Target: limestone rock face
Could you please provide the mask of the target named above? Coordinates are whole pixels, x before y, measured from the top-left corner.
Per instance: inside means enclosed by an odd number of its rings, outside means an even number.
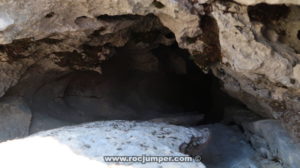
[[[104,156],[188,156],[179,152],[179,147],[181,143],[188,142],[192,136],[201,137],[204,143],[208,138],[207,129],[197,129],[161,124],[146,122],[110,121],[106,122],[98,122],[69,127],[65,127],[57,129],[38,133],[27,138],[23,139],[10,141],[0,144],[1,167],[18,167],[22,166],[27,167],[37,168],[44,164],[44,167],[59,167],[63,166],[86,167],[94,168],[99,167],[133,167],[163,167],[186,168],[206,168],[201,162],[167,162],[159,164],[153,162],[144,164],[136,162],[121,162],[117,163],[111,162],[105,162]]]
[[[98,22],[96,18],[101,19],[101,16],[129,15],[140,15],[144,16],[148,14],[153,14],[157,16],[165,26],[172,30],[176,35],[176,39],[179,41],[186,37],[192,38],[200,34],[200,31],[198,23],[199,19],[196,15],[191,13],[188,6],[189,4],[182,0],[170,1],[172,0],[163,0],[158,2],[151,0],[126,0],[108,1],[110,0],[100,1],[95,0],[91,1],[83,1],[85,0],[75,1],[69,0],[67,1],[45,0],[37,2],[33,1],[18,1],[11,0],[0,2],[1,8],[1,12],[0,16],[2,23],[0,26],[1,31],[0,42],[2,44],[10,43],[14,40],[27,38],[42,39],[54,33],[71,32],[89,29],[96,30],[102,27],[106,28],[105,23]],[[115,30],[113,29],[104,31],[108,33]]]
[[[233,96],[238,98],[242,101],[251,109],[266,117],[278,119],[282,120],[285,125],[295,136],[299,136],[299,118],[297,112],[300,108],[296,105],[298,95],[299,85],[297,78],[297,66],[299,63],[299,55],[296,47],[293,47],[293,40],[282,40],[287,38],[287,33],[295,31],[296,27],[285,26],[292,23],[297,24],[297,21],[291,21],[295,12],[299,14],[298,7],[273,6],[259,5],[254,7],[250,7],[227,3],[218,3],[214,6],[217,10],[213,10],[212,14],[217,21],[219,29],[219,38],[221,47],[222,59],[222,64],[216,66],[214,71],[217,76],[224,81],[224,87],[227,92]],[[287,13],[283,13],[276,18],[268,18],[258,11],[271,11],[276,9],[286,10]],[[278,27],[282,27],[281,31],[287,32],[285,34],[280,34]],[[288,37],[298,38],[296,33]],[[299,42],[295,45],[299,48]],[[259,14],[262,18],[256,17]]]

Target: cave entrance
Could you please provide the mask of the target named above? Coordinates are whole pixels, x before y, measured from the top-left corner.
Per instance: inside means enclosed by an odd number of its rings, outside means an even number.
[[[115,50],[115,55],[102,64],[102,74],[92,71],[74,71],[58,79],[53,83],[40,89],[36,94],[32,108],[33,112],[36,113],[49,116],[62,121],[72,123],[79,123],[103,120],[114,120],[118,119],[127,120],[142,120],[164,121],[180,125],[198,125],[219,122],[223,119],[223,100],[225,96],[220,89],[217,79],[210,73],[205,74],[193,61],[187,51],[179,48],[176,43],[170,46],[160,45],[154,48],[145,48],[130,44]],[[64,93],[54,95],[51,102],[47,101],[48,97],[46,96],[53,87],[62,88],[59,92]]]
[[[91,31],[86,31],[85,41],[74,44],[69,38],[77,38],[72,36],[64,39],[64,36],[56,35],[38,41],[20,40],[6,46],[2,46],[2,50],[7,53],[8,60],[17,61],[28,57],[27,48],[36,48],[39,61],[32,65],[18,82],[18,84],[7,91],[6,97],[15,96],[22,97],[31,110],[32,116],[30,128],[30,133],[62,126],[94,121],[111,120],[119,120],[162,121],[180,125],[197,125],[221,122],[224,114],[224,106],[234,101],[221,91],[218,79],[210,72],[204,73],[197,61],[206,65],[210,57],[217,58],[219,54],[218,31],[215,21],[207,16],[202,19],[202,29],[207,33],[199,37],[207,44],[202,55],[198,53],[191,54],[186,50],[179,47],[176,41],[175,36],[168,28],[164,27],[158,18],[153,15],[142,16],[132,15],[111,16],[103,15],[94,19],[105,25],[122,24],[121,28],[112,33],[104,27]],[[82,26],[90,22],[91,18],[82,16],[76,19],[75,23]],[[50,48],[50,54],[37,51],[44,51],[45,46]],[[191,43],[197,39],[185,39]],[[65,48],[77,48],[70,51]]]
[[[155,16],[112,16],[104,15],[95,18],[106,24],[117,22],[122,28],[112,34],[103,27],[95,31],[87,31],[87,35],[77,44],[72,43],[77,37],[56,36],[32,42],[24,40],[0,47],[7,55],[7,60],[12,62],[21,60],[31,56],[27,51],[28,48],[37,48],[36,54],[38,59],[24,74],[15,86],[7,91],[4,99],[11,97],[21,97],[21,103],[30,109],[28,120],[29,126],[29,134],[58,127],[95,121],[114,120],[129,120],[163,122],[177,125],[201,127],[209,128],[214,136],[211,140],[209,147],[205,152],[206,156],[203,160],[206,165],[223,164],[231,164],[227,160],[234,160],[239,157],[249,157],[242,154],[244,149],[250,151],[250,147],[244,144],[232,145],[223,145],[225,141],[229,142],[232,136],[238,137],[237,140],[244,140],[239,129],[237,134],[222,124],[225,114],[225,108],[231,104],[240,104],[221,91],[221,86],[218,79],[210,72],[203,72],[201,65],[194,63],[198,61],[205,65],[209,62],[214,62],[220,54],[216,24],[210,17],[203,17],[202,30],[213,33],[202,34],[203,42],[208,45],[203,48],[204,53],[196,53],[192,55],[186,50],[179,48],[174,35],[170,30],[163,26]],[[84,27],[92,19],[83,16],[76,19],[75,23]],[[195,42],[196,38],[184,39],[189,43]],[[219,162],[219,158],[215,156],[226,158],[224,162]],[[43,53],[45,45],[49,52]],[[237,150],[233,153],[227,154],[233,149]]]
[[[190,120],[196,119],[190,124],[197,124],[220,121],[222,117],[222,110],[218,111],[213,108],[213,98],[214,94],[220,91],[218,87],[217,80],[211,73],[205,74],[193,61],[190,57],[189,53],[185,50],[180,49],[176,44],[169,46],[160,45],[155,48],[142,48],[128,45],[122,48],[118,49],[116,55],[110,60],[103,64],[103,77],[112,82],[112,87],[115,92],[114,101],[118,101],[121,104],[125,104],[135,110],[138,119],[142,119],[169,118],[176,118],[176,116],[183,116],[191,117]],[[214,113],[213,116],[209,114]],[[200,118],[202,114],[203,119]]]
[[[194,62],[189,53],[185,50],[179,48],[176,43],[168,46],[164,45],[159,45],[155,47],[144,47],[139,46],[134,43],[129,42],[128,44],[115,50],[115,54],[101,65],[101,74],[93,71],[74,71],[56,80],[48,86],[45,86],[37,92],[35,99],[36,104],[31,107],[35,117],[31,129],[34,132],[46,127],[41,126],[46,123],[56,127],[58,122],[63,125],[75,124],[94,121],[113,120],[131,120],[160,122],[197,128],[209,128],[213,138],[210,140],[209,144],[205,150],[200,150],[203,155],[202,162],[211,167],[224,167],[224,165],[229,165],[236,160],[250,157],[252,150],[247,143],[241,144],[230,143],[225,145],[224,143],[229,142],[234,137],[238,141],[244,141],[240,128],[232,129],[237,127],[235,123],[227,127],[223,123],[225,107],[237,102],[222,92],[218,79],[213,76],[210,72],[204,73]],[[50,88],[62,88],[59,92],[60,94],[54,94],[51,99],[47,98]]]

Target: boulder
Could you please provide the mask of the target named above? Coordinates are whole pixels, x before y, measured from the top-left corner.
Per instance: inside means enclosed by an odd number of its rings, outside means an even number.
[[[87,167],[91,168],[106,167],[122,168],[129,167],[152,167],[159,168],[163,167],[186,168],[206,168],[200,161],[184,162],[162,162],[159,164],[155,162],[144,163],[134,162],[105,162],[104,156],[188,156],[179,152],[179,146],[183,143],[189,141],[191,137],[200,137],[202,142],[206,142],[209,135],[206,129],[196,129],[170,125],[160,123],[120,121],[108,121],[104,122],[97,122],[61,128],[38,133],[23,139],[9,141],[0,144],[0,157],[1,159],[0,166],[13,168],[22,167],[29,167],[33,168],[46,167]]]
[[[300,167],[300,144],[294,141],[292,137],[290,137],[288,133],[282,126],[279,121],[273,120],[258,120],[260,121],[251,122],[243,125],[248,135],[248,137],[254,148],[258,151],[260,155],[268,159],[276,162],[284,167],[292,168],[296,168]]]

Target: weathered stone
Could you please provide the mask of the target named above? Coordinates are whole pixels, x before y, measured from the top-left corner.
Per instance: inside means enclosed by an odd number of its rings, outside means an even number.
[[[253,146],[260,154],[262,156],[270,160],[276,161],[278,165],[282,165],[284,167],[292,168],[296,168],[300,167],[300,144],[294,141],[292,137],[290,137],[288,133],[281,125],[279,121],[273,120],[261,120],[254,122],[244,123],[244,128],[247,132],[250,140]],[[272,165],[275,167],[277,166]]]
[[[255,158],[256,153],[247,142],[243,134],[237,129],[221,124],[214,124],[210,125],[201,126],[200,128],[208,128],[210,131],[210,138],[206,145],[206,147],[198,151],[202,157],[202,161],[207,167],[218,168],[249,168],[258,168],[260,164]]]
[[[193,136],[202,136],[204,132],[200,129],[195,129],[169,125],[165,124],[155,124],[148,122],[109,121],[107,122],[98,122],[70,127],[65,127],[58,129],[42,132],[34,135],[28,138],[1,143],[0,146],[1,167],[24,167],[39,168],[43,163],[47,167],[87,167],[91,168],[102,167],[147,167],[151,168],[155,167],[194,168],[206,168],[201,162],[163,162],[160,164],[154,162],[143,164],[139,162],[110,162],[105,162],[103,157],[108,156],[188,156],[179,152],[179,147],[181,143],[186,142]]]
[[[54,0],[45,0],[37,2],[33,1],[18,1],[10,0],[0,3],[5,23],[9,24],[11,28],[9,29],[5,29],[1,32],[0,43],[4,44],[9,43],[16,39],[32,38],[41,39],[46,37],[54,33],[58,33],[70,31],[77,31],[87,29],[96,30],[106,25],[104,24],[96,23],[96,17],[103,15],[111,16],[118,15],[143,15],[152,14],[158,16],[162,23],[176,34],[176,38],[179,42],[186,37],[195,37],[201,32],[198,26],[199,19],[197,15],[191,14],[184,1],[180,0],[173,1],[169,0],[162,0],[158,3],[164,4],[162,8],[156,6],[153,0],[148,0],[138,1],[139,0],[130,1],[126,0],[108,1],[70,1],[58,2]],[[85,27],[80,26],[79,20],[82,23],[84,19],[94,23],[85,24]],[[182,44],[186,48],[189,44]],[[20,6],[26,6],[26,8],[20,8]],[[20,17],[21,15],[25,17]]]
[[[218,24],[219,32],[219,37],[222,55],[222,63],[214,67],[214,74],[224,81],[224,88],[230,95],[239,99],[251,109],[263,116],[270,118],[280,119],[288,130],[296,137],[300,137],[300,133],[298,128],[299,122],[299,117],[296,112],[300,109],[296,104],[297,100],[299,85],[297,78],[297,65],[299,62],[299,57],[294,46],[296,44],[287,36],[282,37],[286,41],[276,41],[274,37],[269,37],[268,32],[264,33],[265,29],[271,28],[275,30],[280,26],[282,31],[290,32],[294,32],[294,29],[289,28],[288,23],[292,24],[295,17],[296,9],[290,8],[290,12],[279,14],[277,18],[268,17],[268,12],[255,14],[255,13],[264,10],[276,11],[277,8],[283,8],[280,6],[270,7],[267,5],[251,7],[251,11],[248,7],[229,2],[215,3],[212,14]],[[296,38],[294,34],[292,38]],[[256,17],[257,14],[261,17]],[[283,7],[285,10],[287,7]]]
[[[20,138],[29,135],[29,131],[31,120],[31,112],[24,101],[20,98],[14,97],[10,97],[3,100],[1,101],[0,106],[0,142],[16,138]]]

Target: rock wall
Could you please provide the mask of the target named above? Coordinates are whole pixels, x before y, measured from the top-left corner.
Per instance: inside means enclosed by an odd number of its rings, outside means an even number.
[[[229,1],[191,0],[118,0],[114,1],[84,0],[73,1],[47,0],[36,1],[28,0],[6,0],[0,2],[0,66],[0,95],[11,94],[7,91],[21,81],[28,86],[34,87],[29,79],[34,67],[40,67],[35,74],[42,76],[48,74],[50,79],[52,73],[62,75],[73,70],[91,70],[101,73],[101,64],[114,55],[115,48],[134,43],[135,46],[151,49],[160,44],[171,45],[176,40],[180,47],[188,50],[195,63],[205,71],[212,70],[215,75],[223,81],[224,89],[232,96],[242,101],[251,109],[264,117],[279,119],[293,136],[300,138],[299,91],[300,86],[299,51],[300,28],[299,13],[299,2],[295,0],[267,0],[247,1],[243,0]],[[271,5],[257,3],[265,2]],[[20,96],[27,95],[23,92]]]
[[[224,87],[230,95],[236,97],[242,101],[251,109],[268,118],[280,119],[293,135],[299,138],[299,119],[298,114],[299,108],[297,104],[298,100],[299,79],[297,79],[299,59],[298,49],[299,45],[297,34],[299,20],[295,19],[295,13],[299,13],[299,7],[295,6],[285,6],[281,5],[273,6],[264,5],[250,6],[244,6],[233,3],[217,3],[214,7],[219,10],[213,10],[212,14],[217,21],[220,33],[219,35],[222,57],[222,63],[213,68],[216,75],[224,81]],[[269,12],[276,12],[281,11],[282,13],[276,15],[276,17],[270,17]]]

